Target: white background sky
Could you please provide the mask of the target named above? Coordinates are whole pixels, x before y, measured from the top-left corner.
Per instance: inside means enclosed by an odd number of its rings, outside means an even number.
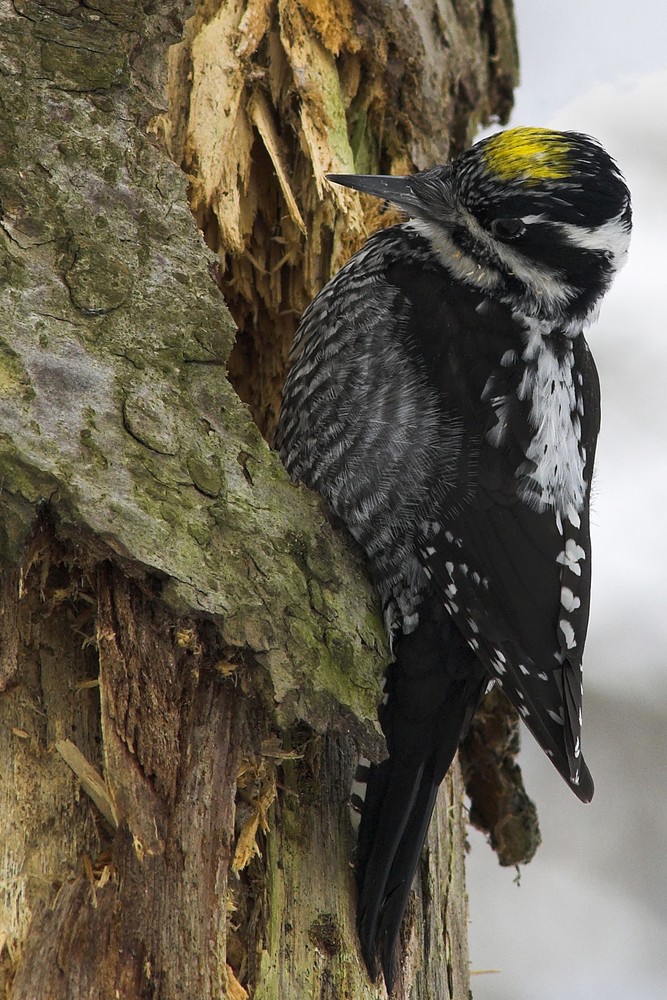
[[[594,573],[591,621],[585,666],[584,749],[596,782],[596,797],[589,807],[578,803],[525,732],[521,761],[528,789],[538,806],[544,843],[515,886],[513,870],[502,870],[481,836],[472,831],[469,869],[471,969],[502,971],[472,977],[474,1000],[666,1000],[667,991],[667,531],[667,334],[664,308],[667,256],[667,7],[656,0],[515,0],[523,78],[510,125],[542,125],[585,132],[598,138],[620,164],[633,194],[635,225],[629,263],[619,278],[588,338],[601,375],[604,421],[599,444],[593,515]]]

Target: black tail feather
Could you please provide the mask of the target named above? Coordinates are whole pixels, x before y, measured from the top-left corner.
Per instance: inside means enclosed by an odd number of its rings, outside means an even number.
[[[409,823],[406,827],[394,859],[385,889],[385,900],[376,934],[386,986],[389,993],[393,988],[395,973],[395,948],[406,906],[417,869],[422,848],[426,838],[438,791],[438,784],[433,781],[433,774],[424,773]]]
[[[389,668],[385,690],[387,701],[381,708],[380,716],[390,756],[380,764],[370,766],[362,810],[355,860],[355,871],[359,892],[357,922],[362,954],[372,980],[377,978],[381,967],[390,993],[395,979],[394,954],[402,920],[439,789],[487,683],[483,669],[446,614],[437,607],[416,632],[399,639],[396,662]]]
[[[371,977],[375,980],[379,972],[377,956],[378,948],[378,929],[389,894],[404,884],[406,901],[412,882],[412,875],[398,870],[394,861],[406,852],[401,850],[406,834],[414,824],[414,814],[419,802],[424,770],[423,762],[416,768],[402,768],[389,758],[373,770],[368,786],[359,832],[356,863],[356,872],[359,889],[357,924],[363,955]],[[416,849],[415,869],[421,847],[421,842]],[[390,945],[392,954],[399,926]],[[403,906],[398,921],[402,916]]]

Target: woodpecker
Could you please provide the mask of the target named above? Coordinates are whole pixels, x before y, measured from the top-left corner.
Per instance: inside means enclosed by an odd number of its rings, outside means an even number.
[[[382,970],[389,991],[394,983],[396,940],[439,787],[490,680],[499,683],[546,754],[580,800],[590,801],[594,784],[581,752],[582,656],[588,623],[591,568],[589,505],[600,410],[598,374],[582,330],[595,318],[603,295],[627,257],[631,226],[630,194],[619,168],[597,141],[579,133],[517,127],[483,139],[451,162],[408,176],[329,175],[330,181],[385,200],[402,210],[408,220],[374,234],[307,307],[296,333],[275,443],[292,478],[319,492],[362,547],[382,603],[393,656],[379,711],[389,757],[364,769],[365,787],[355,860],[360,948],[372,979]]]

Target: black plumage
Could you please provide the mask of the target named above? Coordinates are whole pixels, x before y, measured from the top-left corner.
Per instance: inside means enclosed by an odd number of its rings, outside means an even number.
[[[564,779],[583,802],[592,798],[593,783],[581,753],[581,661],[587,627],[590,580],[589,501],[599,417],[598,375],[580,328],[620,265],[629,230],[629,197],[615,165],[594,141],[569,134],[517,129],[494,146],[479,144],[453,164],[409,178],[336,178],[342,183],[392,199],[414,219],[375,234],[307,308],[298,331],[277,434],[277,446],[292,477],[319,491],[364,549],[383,604],[395,660],[389,669],[380,717],[389,758],[370,769],[357,846],[358,922],[363,955],[373,978],[382,964],[388,987],[392,983],[395,942],[437,792],[490,678],[499,682]],[[543,176],[551,147],[558,152],[558,178]],[[576,200],[588,207],[593,223],[577,229]],[[569,144],[574,148],[566,178],[563,160]]]

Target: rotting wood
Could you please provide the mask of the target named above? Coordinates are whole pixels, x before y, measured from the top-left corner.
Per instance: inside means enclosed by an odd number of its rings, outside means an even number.
[[[240,331],[228,365],[235,386],[269,439],[274,427],[287,356],[298,316],[329,275],[341,265],[381,221],[378,204],[325,181],[326,172],[408,172],[441,162],[470,142],[478,126],[493,116],[503,121],[509,112],[516,73],[516,52],[510,4],[500,0],[481,5],[474,0],[442,4],[416,0],[409,4],[389,5],[379,0],[213,0],[200,6],[170,58],[170,112],[155,120],[154,129],[165,137],[171,154],[189,175],[191,205],[210,247],[222,257],[218,281]]]

